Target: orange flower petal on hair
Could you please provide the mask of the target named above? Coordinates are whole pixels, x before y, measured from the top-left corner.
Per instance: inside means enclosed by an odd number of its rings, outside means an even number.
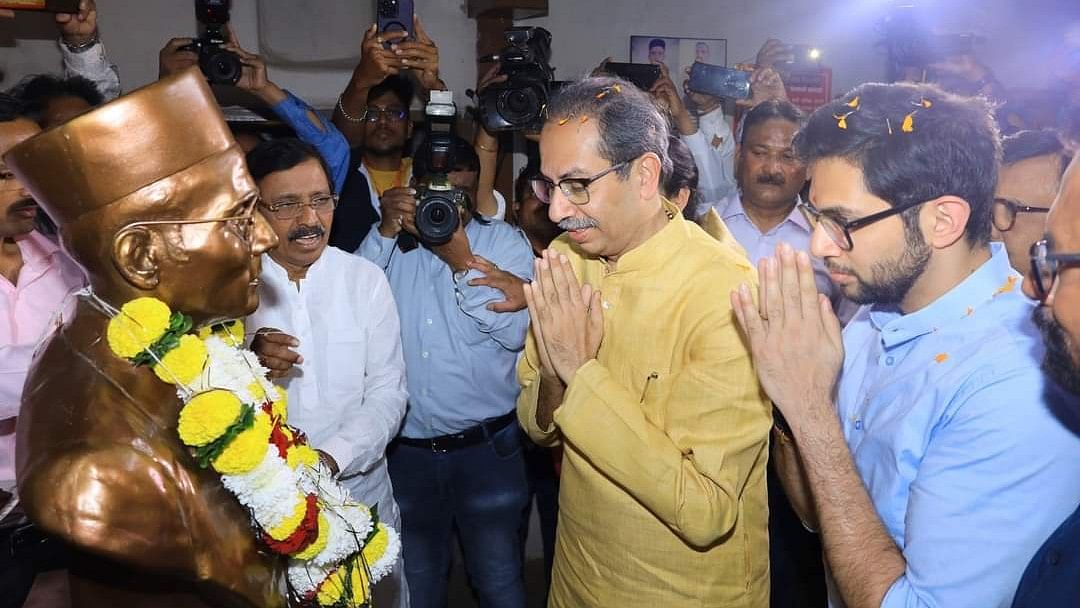
[[[589,117],[587,116],[582,116],[580,122],[582,124],[586,123],[589,119]]]
[[[568,123],[570,119],[569,117],[566,117],[558,121],[558,123],[560,126],[564,125]]]
[[[622,89],[620,84],[617,83],[612,86],[612,88],[616,93],[621,93]]]
[[[935,362],[939,364],[943,363],[949,359],[948,353],[940,353],[934,357]]]
[[[913,120],[915,112],[905,115],[901,128],[902,131],[906,133],[911,133],[914,129],[914,124]]]
[[[861,99],[857,96],[853,98],[853,99],[846,103],[847,106],[852,108],[856,108],[856,110],[859,106],[860,100]]]
[[[922,98],[919,103],[920,106],[924,108],[931,108],[933,104],[931,101],[925,98]]]
[[[1015,290],[1018,280],[1016,276],[1009,276],[1004,284],[1000,287],[994,292],[993,297],[1003,294],[1011,292]]]

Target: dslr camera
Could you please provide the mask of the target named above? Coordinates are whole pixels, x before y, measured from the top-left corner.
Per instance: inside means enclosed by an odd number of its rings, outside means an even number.
[[[200,36],[192,43],[181,49],[197,53],[199,57],[199,65],[201,70],[211,84],[235,85],[240,79],[242,72],[242,63],[237,55],[220,47],[227,42],[225,27],[229,20],[231,0],[195,0],[196,17],[203,30]]]
[[[537,130],[542,126],[543,112],[547,104],[555,71],[549,65],[551,54],[551,34],[546,29],[538,27],[514,27],[507,30],[504,35],[508,46],[499,54],[485,59],[501,61],[500,73],[509,76],[505,82],[493,84],[481,93],[479,101],[480,116],[484,126],[489,131],[522,130]]]
[[[456,116],[452,93],[448,91],[431,91],[429,103],[426,108],[426,140],[417,154],[419,163],[426,171],[416,189],[418,202],[414,220],[421,241],[427,245],[441,245],[450,241],[461,222],[461,209],[467,207],[469,197],[462,189],[452,186],[448,175],[455,165],[455,142],[453,134],[453,126]]]

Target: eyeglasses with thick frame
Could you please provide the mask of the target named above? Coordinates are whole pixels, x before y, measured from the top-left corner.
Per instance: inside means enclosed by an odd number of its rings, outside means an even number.
[[[1080,253],[1054,253],[1052,241],[1049,236],[1034,243],[1030,250],[1031,270],[1032,282],[1035,289],[1035,296],[1041,301],[1046,299],[1052,289],[1062,267],[1075,266],[1080,265]]]
[[[850,233],[854,231],[923,204],[928,201],[921,201],[893,207],[887,210],[872,214],[868,216],[845,222],[833,218],[823,213],[805,201],[801,201],[798,206],[812,227],[821,226],[833,242],[844,251],[851,251],[853,247],[853,241]]]
[[[580,206],[588,204],[590,200],[589,188],[592,184],[605,176],[626,166],[637,159],[630,159],[611,166],[601,172],[590,177],[582,178],[564,178],[557,183],[540,174],[529,179],[533,192],[541,203],[549,205],[551,196],[557,186],[561,191],[568,201],[575,205]]]
[[[1002,232],[1010,230],[1014,224],[1018,213],[1048,213],[1051,209],[1044,207],[1036,207],[1025,204],[1021,201],[1004,197],[998,197],[994,199],[992,209],[992,220],[995,227]]]
[[[361,121],[366,121],[370,123],[374,123],[378,121],[381,116],[385,116],[390,122],[400,122],[404,120],[408,117],[408,110],[404,109],[390,109],[371,106],[366,108],[360,118]]]
[[[284,221],[294,219],[302,215],[304,207],[309,207],[317,214],[332,212],[336,207],[339,197],[334,194],[321,194],[312,196],[308,201],[286,199],[267,204],[260,201],[259,205],[276,219]]]

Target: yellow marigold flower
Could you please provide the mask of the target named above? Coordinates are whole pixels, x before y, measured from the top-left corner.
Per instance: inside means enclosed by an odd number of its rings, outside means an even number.
[[[229,427],[236,423],[242,412],[242,405],[238,398],[230,392],[223,390],[214,390],[195,395],[180,412],[178,427],[179,436],[186,446],[200,447],[211,443],[223,435]]]
[[[371,539],[364,547],[362,552],[365,562],[370,565],[376,563],[384,554],[388,548],[389,536],[383,523],[379,523],[376,534]]]
[[[287,393],[281,386],[275,385],[274,390],[276,398],[272,402],[272,415],[276,418],[283,420],[287,420],[287,406],[288,402],[287,397]]]
[[[292,446],[287,452],[287,463],[290,468],[295,469],[302,464],[314,468],[316,467],[319,461],[319,457],[318,453],[307,445]]]
[[[253,426],[236,436],[213,462],[213,468],[222,475],[236,475],[248,472],[256,467],[264,458],[272,429],[270,417],[260,412],[256,415]]]
[[[162,380],[171,384],[181,383],[187,385],[195,381],[202,372],[208,355],[206,347],[202,340],[193,335],[185,335],[180,338],[179,344],[163,356],[160,363],[154,366],[154,373]]]
[[[328,543],[330,534],[330,526],[328,518],[321,512],[318,516],[318,537],[307,548],[300,552],[293,555],[292,557],[299,560],[311,560],[325,549]]]
[[[307,501],[305,496],[298,494],[293,513],[276,526],[266,530],[267,534],[276,541],[283,541],[295,533],[297,529],[303,521],[307,511]],[[320,513],[320,522],[323,517]]]
[[[316,599],[321,606],[334,606],[339,602],[344,592],[344,578],[346,574],[346,567],[342,565],[325,579],[319,587]]]
[[[107,340],[112,351],[122,358],[133,358],[160,339],[169,328],[171,313],[169,308],[163,301],[149,297],[142,297],[130,301],[123,306],[120,313],[109,322],[107,329]]]

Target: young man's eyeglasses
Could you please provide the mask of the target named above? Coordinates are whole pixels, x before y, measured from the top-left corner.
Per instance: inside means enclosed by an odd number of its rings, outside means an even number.
[[[586,204],[590,201],[589,186],[605,176],[626,166],[636,159],[631,159],[616,164],[593,176],[585,178],[565,178],[556,183],[541,174],[529,179],[534,193],[540,202],[548,205],[556,186],[572,204],[580,206]]]
[[[336,207],[338,199],[337,195],[324,194],[311,197],[309,201],[305,201],[293,199],[284,199],[267,204],[259,203],[274,219],[285,221],[295,219],[301,215],[305,207],[309,207],[318,214],[332,212]]]
[[[887,210],[861,218],[849,221],[842,221],[824,213],[804,201],[798,205],[812,227],[820,226],[837,246],[845,251],[851,251],[853,247],[851,232],[925,203],[927,200],[893,207]]]
[[[1004,232],[1009,230],[1013,227],[1018,213],[1048,213],[1050,208],[1030,206],[1014,199],[1002,198],[994,198],[992,209],[992,217],[994,226],[1000,231]]]
[[[408,111],[404,109],[393,109],[381,108],[372,106],[365,109],[361,119],[370,123],[374,123],[378,121],[380,117],[384,117],[391,122],[400,122],[404,120],[408,117]]]
[[[1041,301],[1048,296],[1062,267],[1080,265],[1080,253],[1053,253],[1053,242],[1048,237],[1033,244],[1030,251],[1032,281],[1037,298]]]

